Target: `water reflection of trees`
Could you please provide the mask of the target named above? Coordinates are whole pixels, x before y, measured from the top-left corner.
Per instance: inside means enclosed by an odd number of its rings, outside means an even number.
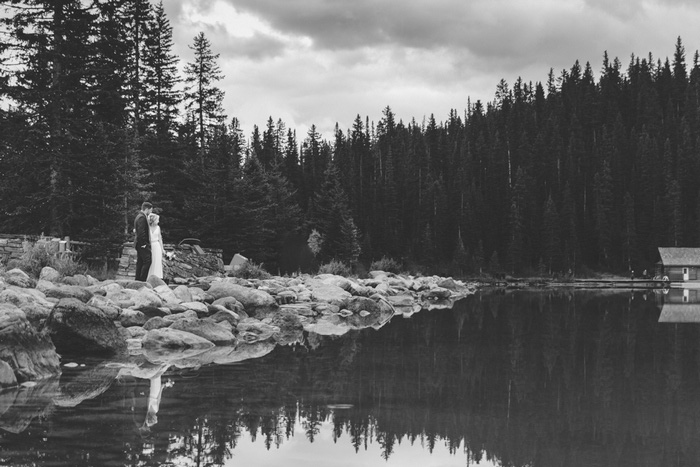
[[[127,426],[128,417],[111,415],[110,425],[89,427],[95,438],[95,450],[104,450],[104,440],[116,437],[134,465],[157,465],[179,457],[184,465],[220,465],[234,454],[242,436],[251,437],[274,450],[300,431],[314,443],[321,423],[331,423],[335,442],[351,443],[357,451],[376,443],[388,459],[400,443],[420,443],[429,450],[441,443],[477,462],[483,455],[511,466],[668,465],[699,465],[700,451],[696,442],[700,434],[700,326],[657,323],[659,308],[641,293],[519,292],[475,296],[458,303],[452,310],[419,313],[408,319],[396,318],[378,331],[353,332],[337,338],[314,338],[314,348],[284,347],[260,359],[237,365],[202,368],[199,372],[169,373],[176,386],[163,392],[158,419],[150,439],[143,439]],[[130,410],[130,391],[148,395],[148,382],[121,382],[111,388],[104,398],[121,400],[125,412]],[[88,410],[99,410],[98,402],[88,401]],[[140,413],[145,414],[147,397],[141,401]],[[146,444],[152,454],[143,455]]]
[[[645,300],[642,294],[616,293],[605,296],[579,293],[539,293],[517,292],[487,297],[474,296],[458,304],[453,310],[419,314],[408,320],[398,320],[376,332],[361,332],[324,340],[316,350],[283,348],[263,360],[243,367],[233,382],[225,374],[231,368],[217,368],[212,378],[224,378],[231,398],[215,405],[221,410],[202,419],[212,433],[223,433],[235,426],[235,437],[219,436],[232,450],[241,432],[262,436],[268,449],[281,444],[294,433],[295,423],[299,422],[311,443],[321,422],[332,421],[335,440],[348,439],[358,451],[374,441],[389,458],[398,442],[420,443],[430,450],[438,443],[444,443],[454,451],[465,446],[471,459],[479,459],[483,452],[507,465],[660,465],[672,458],[674,465],[697,465],[700,454],[695,442],[698,438],[700,346],[698,326],[657,324],[659,311],[652,300]],[[339,402],[353,406],[342,410],[328,409]],[[211,411],[206,402],[196,410]]]

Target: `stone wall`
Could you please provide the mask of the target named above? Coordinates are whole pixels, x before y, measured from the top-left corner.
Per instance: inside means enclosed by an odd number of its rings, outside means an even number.
[[[164,279],[170,281],[176,278],[188,279],[224,273],[223,250],[210,248],[200,248],[204,253],[200,253],[188,244],[178,246],[170,244],[164,244],[166,256],[163,260]],[[137,254],[132,241],[123,244],[117,275],[117,279],[133,279],[135,274]]]
[[[9,260],[14,259],[20,259],[24,251],[23,243],[29,238],[27,236],[19,235],[0,234],[0,265],[6,265]]]
[[[51,244],[50,251],[57,253],[70,254],[78,252],[86,244],[83,242],[73,242],[67,237],[63,239],[52,237],[32,235],[8,234],[0,234],[0,266],[6,266],[10,260],[17,260],[21,259],[24,253],[32,245],[38,242],[46,242]]]

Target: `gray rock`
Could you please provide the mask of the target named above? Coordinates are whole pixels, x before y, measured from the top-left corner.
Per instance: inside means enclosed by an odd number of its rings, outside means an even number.
[[[137,290],[137,293],[133,296],[134,300],[134,308],[151,307],[159,307],[163,306],[163,302],[154,290],[146,287],[142,287],[141,289]]]
[[[46,297],[59,299],[70,298],[77,299],[84,303],[88,303],[93,296],[93,294],[83,286],[65,285],[58,284],[54,287],[49,289],[45,292]]]
[[[205,349],[214,347],[214,344],[206,339],[188,332],[169,328],[164,328],[149,330],[142,340],[142,346],[146,349],[158,348],[173,349]]]
[[[218,305],[222,306],[231,311],[238,313],[244,310],[243,306],[236,298],[232,297],[223,297],[215,300],[211,305]]]
[[[113,321],[107,318],[100,309],[86,304],[75,298],[64,298],[59,301],[53,309],[45,325],[59,353],[82,353],[91,352],[103,354],[114,354],[124,352],[126,348],[126,342]]]
[[[159,296],[165,306],[171,306],[180,304],[182,301],[177,297],[172,289],[166,284],[162,284],[154,288],[155,293]]]
[[[200,302],[189,302],[180,304],[187,309],[193,311],[200,317],[205,317],[209,315],[209,309],[206,303]]]
[[[0,293],[0,303],[9,303],[14,305],[23,310],[28,320],[32,322],[37,322],[47,318],[54,304],[47,300],[45,295],[41,292],[35,289],[29,289],[11,285]]]
[[[124,328],[128,331],[129,338],[135,338],[139,339],[143,338],[148,331],[148,330],[143,327],[139,326],[130,326],[132,327]]]
[[[324,302],[340,306],[344,301],[351,297],[350,293],[335,285],[327,284],[316,280],[306,281],[311,293],[311,299],[314,301]]]
[[[174,322],[169,328],[179,330],[192,333],[205,339],[217,345],[234,345],[236,342],[236,338],[230,331],[208,319],[184,319]]]
[[[435,287],[430,289],[423,292],[422,297],[427,300],[443,300],[448,299],[452,296],[452,292],[450,290],[440,287]]]
[[[303,326],[299,316],[292,312],[285,310],[281,310],[270,319],[270,325],[279,328],[279,332],[273,334],[273,337],[276,342],[281,345],[288,345],[299,342],[303,342]]]
[[[15,268],[7,271],[5,279],[6,283],[10,285],[13,285],[24,288],[34,288],[36,284],[36,281],[19,268]]]
[[[164,320],[172,323],[181,319],[192,318],[198,318],[198,316],[196,312],[192,310],[186,310],[185,312],[168,315],[163,317]]]
[[[295,314],[299,316],[314,317],[321,313],[314,310],[311,303],[297,303],[295,304],[290,304],[280,305],[280,311],[287,311]]]
[[[9,364],[2,360],[0,360],[0,390],[4,388],[17,386],[17,379],[12,369]]]
[[[226,279],[213,283],[207,293],[214,297],[215,300],[225,297],[233,297],[242,304],[246,312],[251,316],[278,309],[278,306],[274,298],[269,293],[257,289],[253,289],[245,287]]]
[[[122,326],[126,328],[133,326],[143,326],[149,320],[146,316],[142,311],[131,309],[124,309],[120,315],[119,319]]]
[[[362,297],[352,297],[344,302],[344,307],[350,311],[354,314],[359,314],[359,312],[363,310],[367,311],[371,314],[373,313],[377,314],[381,311],[378,303],[370,298]]]
[[[170,321],[167,321],[162,317],[157,316],[149,319],[143,326],[143,330],[149,331],[153,329],[159,329],[163,328],[168,327],[174,322]]]
[[[238,323],[237,328],[241,340],[246,343],[251,343],[265,340],[271,338],[276,333],[280,331],[279,327],[270,325],[253,318],[247,318],[242,320]]]
[[[58,282],[61,278],[61,274],[53,268],[49,266],[45,266],[41,271],[39,276],[39,280],[44,280],[50,282]]]
[[[37,332],[27,319],[25,314],[22,310],[11,304],[3,303],[0,308],[0,359],[9,365],[12,369],[18,382],[41,380],[60,374],[60,361],[54,345],[47,335]]]
[[[89,280],[86,275],[80,274],[76,274],[76,275],[64,277],[62,281],[65,284],[72,286],[87,287],[91,285]]]
[[[147,279],[147,283],[151,285],[154,289],[160,286],[167,286],[167,284],[160,278],[154,275],[150,275]]]
[[[99,295],[94,295],[87,304],[99,308],[105,315],[109,319],[114,320],[118,319],[122,311],[120,307],[111,300],[103,296]]]
[[[216,323],[224,322],[228,322],[235,328],[241,319],[239,315],[232,311],[228,310],[221,310],[209,317],[208,319]]]
[[[189,290],[189,288],[183,285],[179,285],[172,290],[174,294],[180,302],[189,302],[194,301],[193,297]]]

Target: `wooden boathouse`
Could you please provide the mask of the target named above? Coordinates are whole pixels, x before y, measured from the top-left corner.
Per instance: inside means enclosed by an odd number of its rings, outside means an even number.
[[[660,275],[672,282],[689,282],[700,281],[700,248],[676,247],[659,247],[658,249],[661,259],[659,264],[661,271]]]

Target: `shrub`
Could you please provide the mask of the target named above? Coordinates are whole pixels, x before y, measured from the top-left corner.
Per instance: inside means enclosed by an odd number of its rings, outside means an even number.
[[[350,266],[341,261],[336,260],[332,260],[331,262],[321,265],[319,269],[319,274],[332,274],[347,277],[351,275],[352,271]]]
[[[83,274],[87,270],[86,266],[80,263],[71,257],[67,256],[62,258],[58,256],[57,245],[53,242],[39,241],[27,247],[17,265],[21,269],[27,273],[35,277],[39,277],[42,269],[47,266],[51,267],[58,271],[62,276],[69,276],[77,274]]]
[[[370,270],[377,270],[399,274],[402,270],[402,265],[397,261],[392,258],[388,258],[384,256],[379,260],[375,261],[370,264]]]
[[[268,279],[272,276],[263,268],[262,264],[256,264],[250,261],[244,263],[238,268],[230,273],[228,274],[231,276],[246,279]]]

